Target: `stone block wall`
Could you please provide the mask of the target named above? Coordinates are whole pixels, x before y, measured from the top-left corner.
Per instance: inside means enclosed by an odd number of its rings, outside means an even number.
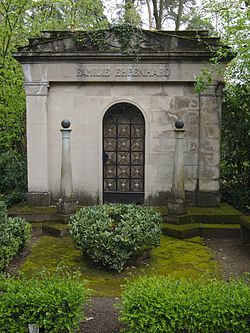
[[[72,125],[71,142],[73,188],[78,197],[84,201],[91,202],[102,202],[102,120],[105,113],[111,105],[121,102],[127,102],[136,105],[144,115],[146,127],[145,148],[145,198],[148,203],[160,204],[167,199],[171,189],[175,146],[174,135],[174,124],[177,119],[183,119],[185,124],[184,158],[185,168],[185,188],[191,199],[195,201],[197,188],[202,194],[199,200],[204,203],[207,199],[206,193],[215,193],[210,202],[216,205],[218,195],[220,118],[220,100],[214,91],[215,87],[211,87],[210,92],[199,95],[195,93],[193,83],[158,83],[146,82],[112,83],[104,82],[94,83],[90,82],[82,83],[50,83],[47,108],[48,180],[47,190],[56,198],[59,194],[60,182],[61,144],[60,122],[66,118],[70,120]],[[31,171],[36,172],[35,164]],[[35,192],[41,189],[36,187]],[[35,177],[31,172],[30,177]],[[29,190],[33,190],[32,185]]]

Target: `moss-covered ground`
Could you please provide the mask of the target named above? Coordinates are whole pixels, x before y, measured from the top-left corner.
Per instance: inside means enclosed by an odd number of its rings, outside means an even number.
[[[188,209],[188,213],[194,215],[206,215],[204,216],[211,215],[216,215],[214,216],[222,215],[220,216],[227,215],[231,215],[235,216],[236,215],[240,216],[243,215],[243,214],[232,206],[227,203],[221,203],[219,207],[204,207],[190,206]]]
[[[212,260],[212,256],[210,251],[203,243],[202,239],[199,237],[192,238],[188,240],[180,240],[165,236],[162,236],[161,242],[161,246],[153,250],[152,257],[146,261],[141,267],[128,267],[121,273],[106,271],[99,268],[88,263],[86,259],[82,257],[81,252],[75,248],[70,237],[57,238],[50,236],[42,236],[39,240],[32,245],[31,252],[23,264],[20,269],[26,276],[31,276],[32,272],[44,268],[53,271],[59,265],[64,265],[73,270],[80,270],[82,277],[89,280],[89,285],[94,291],[94,296],[119,296],[121,292],[121,285],[141,275],[172,275],[178,278],[183,277],[195,279],[204,274],[218,275],[219,270],[216,262]]]

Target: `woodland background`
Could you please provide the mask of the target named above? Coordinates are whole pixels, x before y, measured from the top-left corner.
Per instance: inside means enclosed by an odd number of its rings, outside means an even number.
[[[9,205],[24,199],[27,190],[25,102],[25,96],[23,88],[23,75],[21,67],[11,55],[18,47],[27,44],[29,38],[38,36],[41,30],[84,30],[105,29],[115,25],[128,25],[140,28],[154,30],[168,29],[173,30],[208,29],[211,35],[220,36],[223,45],[211,60],[214,65],[212,70],[216,70],[216,63],[230,50],[225,46],[230,46],[235,56],[227,68],[223,102],[222,135],[221,186],[222,200],[227,201],[243,211],[250,213],[250,95],[250,74],[249,1],[233,0],[121,0],[117,1],[85,0],[0,0],[0,176],[0,197]],[[211,73],[203,71],[197,79],[196,86],[197,94],[209,83]]]

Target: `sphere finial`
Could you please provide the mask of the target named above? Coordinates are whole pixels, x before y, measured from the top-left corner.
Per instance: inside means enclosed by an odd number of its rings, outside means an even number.
[[[61,123],[61,126],[66,129],[70,127],[71,124],[69,120],[68,119],[64,119]]]
[[[182,129],[184,127],[184,123],[181,119],[177,119],[175,123],[175,127],[178,129]]]

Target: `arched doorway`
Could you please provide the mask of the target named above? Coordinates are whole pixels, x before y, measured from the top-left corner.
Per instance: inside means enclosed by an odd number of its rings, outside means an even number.
[[[129,103],[117,103],[108,109],[103,120],[103,202],[108,202],[112,203],[116,202],[125,203],[143,203],[144,197],[145,141],[145,123],[144,118],[140,110],[135,106]]]

